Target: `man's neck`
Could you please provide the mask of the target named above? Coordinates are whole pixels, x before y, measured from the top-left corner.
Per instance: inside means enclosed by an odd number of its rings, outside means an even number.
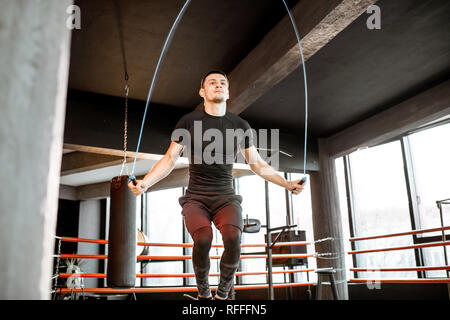
[[[204,108],[205,112],[211,115],[216,116],[221,116],[225,115],[226,111],[226,103],[225,101],[220,103],[206,102],[205,100],[204,104]]]

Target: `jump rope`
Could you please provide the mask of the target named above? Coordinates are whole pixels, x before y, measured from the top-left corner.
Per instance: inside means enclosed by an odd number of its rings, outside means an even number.
[[[176,18],[172,26],[166,39],[160,55],[157,64],[151,83],[148,94],[138,140],[137,147],[129,180],[135,185],[137,184],[135,174],[134,176],[138,152],[142,138],[143,130],[151,98],[153,92],[160,68],[172,40],[174,34],[179,24],[191,1],[192,0],[186,0],[186,1]],[[297,41],[299,48],[303,73],[305,97],[305,117],[304,148],[304,152],[303,156],[304,160],[303,167],[303,177],[300,182],[301,185],[306,182],[306,170],[307,148],[307,136],[308,114],[308,96],[306,70],[303,51],[298,30],[295,21],[285,0],[282,1],[286,9],[296,36]]]

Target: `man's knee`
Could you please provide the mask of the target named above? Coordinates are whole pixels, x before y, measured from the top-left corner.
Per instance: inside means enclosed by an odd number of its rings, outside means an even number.
[[[213,237],[213,235],[211,227],[204,227],[195,231],[193,235],[194,247],[199,249],[202,251],[206,250],[208,251],[210,250]]]
[[[224,245],[225,249],[240,250],[241,238],[241,232],[239,228],[233,225],[225,225],[224,227],[223,225],[221,232]]]

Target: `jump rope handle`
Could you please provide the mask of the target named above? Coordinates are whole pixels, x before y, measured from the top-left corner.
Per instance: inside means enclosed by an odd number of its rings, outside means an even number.
[[[138,185],[137,184],[137,183],[136,179],[134,175],[133,175],[129,177],[129,180],[132,181],[134,186]]]
[[[307,180],[306,176],[302,178],[299,183],[301,185],[303,185]]]

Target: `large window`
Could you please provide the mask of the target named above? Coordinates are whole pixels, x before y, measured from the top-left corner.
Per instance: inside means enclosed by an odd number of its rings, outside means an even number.
[[[313,227],[311,194],[309,174],[307,176],[307,183],[303,191],[298,195],[292,195],[293,219],[293,223],[297,225],[297,230],[305,230],[306,241],[311,243],[311,245],[307,247],[307,253],[315,253],[314,236]],[[295,282],[307,282],[316,280],[316,272],[310,272],[306,273],[295,273]],[[315,258],[308,258],[308,263],[307,267],[315,269],[317,265]],[[290,180],[302,179],[303,174],[292,173],[290,176]]]
[[[251,175],[242,177],[236,180],[236,192],[243,197],[242,208],[243,217],[246,217],[260,220],[263,226],[266,222],[265,189],[264,180],[255,175]],[[266,270],[266,261],[259,259],[242,259],[240,270],[245,271],[259,271]],[[264,235],[266,230],[262,227],[260,233],[243,233],[241,243],[250,244],[265,243]],[[239,282],[244,284],[255,283],[267,283],[267,277],[263,275],[251,275],[239,277]],[[265,250],[261,248],[243,248],[242,250],[243,254],[253,252],[264,252]]]
[[[178,202],[178,198],[182,195],[182,188],[174,188],[165,190],[150,192],[146,194],[147,198],[146,209],[146,223],[145,232],[148,237],[149,242],[160,243],[183,243],[183,222],[181,212],[181,208]],[[154,261],[147,264],[144,270],[146,274],[171,273],[175,273],[179,274],[183,273],[183,261],[176,261],[162,262]],[[183,285],[183,278],[145,278],[143,281],[143,286],[158,286]],[[150,247],[149,255],[162,256],[168,256],[172,255],[177,256],[183,255],[183,248],[177,247],[156,247]]]
[[[345,234],[352,237],[389,234],[419,229],[434,228],[450,224],[449,205],[442,205],[442,222],[436,201],[450,198],[448,183],[450,176],[450,150],[447,146],[450,135],[450,124],[443,125],[408,135],[392,142],[358,151],[336,160],[336,165],[341,209]],[[450,251],[445,247],[434,247],[359,254],[352,259],[347,257],[347,264],[355,267],[368,268],[430,266],[438,266],[445,265],[444,250]],[[346,251],[356,250],[386,248],[442,241],[442,232],[356,241],[350,249],[350,243],[346,242]],[[445,271],[409,272],[397,271],[395,272],[360,272],[354,276],[365,278],[390,278],[445,277]]]
[[[441,221],[440,212],[437,206],[436,201],[450,198],[450,190],[449,186],[450,176],[450,148],[448,147],[450,136],[450,123],[409,135],[406,140],[409,145],[412,163],[415,191],[415,196],[413,200],[417,209],[417,227],[422,229],[425,228],[435,228],[441,226]],[[425,265],[431,265],[436,266],[445,265],[444,256],[443,252],[447,249],[447,257],[450,257],[449,251],[448,247],[438,247],[434,248],[426,248],[422,250]],[[442,220],[444,226],[450,225],[450,205],[442,205]],[[436,232],[417,236],[422,240],[439,241],[442,233]],[[446,276],[445,270],[439,271],[427,271],[427,277]]]
[[[413,134],[408,137],[410,147],[414,173],[414,180],[416,192],[416,198],[418,210],[418,227],[423,228],[434,228],[441,225],[438,208],[435,201],[450,198],[450,190],[449,186],[450,176],[450,150],[449,146],[450,136],[450,124],[440,126]],[[443,214],[444,225],[450,225],[450,216],[447,214]]]
[[[411,224],[407,191],[404,173],[402,152],[400,141],[390,143],[352,153],[349,158],[349,163],[351,179],[351,187],[353,198],[353,211],[355,236],[379,235],[411,230]],[[361,254],[357,255],[358,266],[371,268],[390,267],[404,267],[416,264],[413,250],[402,250]],[[356,250],[401,246],[414,244],[410,235],[403,237],[394,237],[360,241],[356,242]],[[416,277],[416,272],[405,272],[400,275],[406,277]],[[380,277],[393,278],[389,273],[381,273]],[[361,277],[365,278],[367,276],[362,272]]]

